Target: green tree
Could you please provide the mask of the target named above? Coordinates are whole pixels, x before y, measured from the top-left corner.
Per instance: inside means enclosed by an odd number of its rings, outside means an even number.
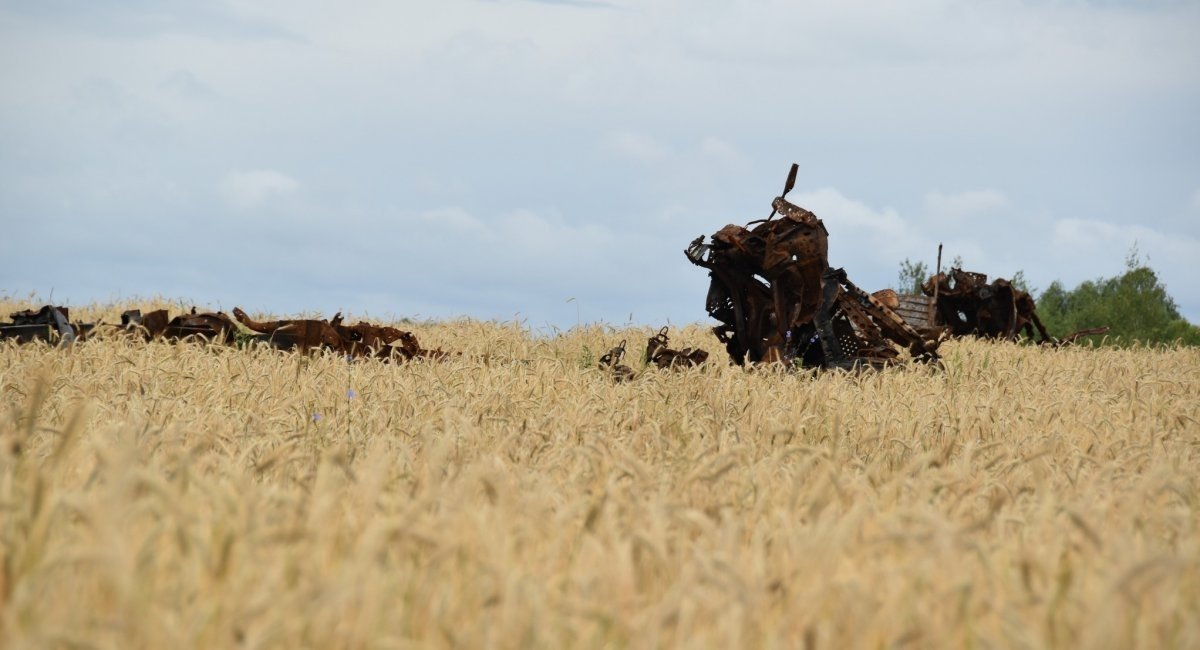
[[[1136,341],[1151,343],[1169,343],[1177,340],[1190,345],[1200,345],[1200,329],[1183,319],[1175,303],[1153,270],[1139,258],[1135,249],[1126,260],[1126,271],[1119,276],[1087,281],[1068,291],[1056,280],[1037,299],[1037,312],[1050,333],[1061,336],[1080,329],[1105,325],[1110,327],[1109,336],[1120,344],[1130,344]]]
[[[1036,294],[1036,289],[1030,286],[1023,270],[1017,270],[1012,276],[1010,282],[1012,286],[1031,295]]]
[[[898,292],[909,294],[922,294],[922,285],[930,275],[928,268],[925,263],[920,261],[913,263],[906,257],[900,264]]]

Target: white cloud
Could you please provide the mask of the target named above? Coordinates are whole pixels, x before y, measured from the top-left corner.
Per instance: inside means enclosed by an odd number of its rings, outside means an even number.
[[[687,224],[687,220],[692,216],[692,211],[687,205],[677,202],[673,202],[659,208],[656,212],[655,216],[659,222],[677,222],[681,224]]]
[[[707,136],[700,142],[700,154],[702,158],[724,167],[739,170],[744,170],[750,165],[747,158],[738,148],[726,141],[713,136]]]
[[[933,245],[913,223],[892,207],[874,208],[863,202],[846,196],[838,189],[824,188],[815,191],[799,192],[789,195],[789,201],[812,211],[824,222],[829,233],[829,262],[832,266],[845,268],[850,279],[861,287],[875,290],[894,284],[898,262],[906,258],[922,260]]]
[[[1009,201],[1003,192],[993,189],[983,189],[952,193],[944,193],[937,191],[928,192],[924,198],[924,206],[931,216],[957,218],[973,216],[993,212],[1009,206]]]
[[[817,190],[790,195],[788,200],[813,212],[826,222],[832,234],[835,230],[840,236],[849,232],[854,232],[853,238],[865,235],[894,241],[894,237],[902,237],[910,230],[895,209],[888,207],[877,209],[872,208],[860,201],[846,197],[838,190],[831,188],[823,188]]]
[[[417,217],[429,227],[440,228],[447,228],[458,233],[480,233],[486,231],[486,226],[477,218],[462,208],[454,207],[434,210],[422,213]]]
[[[188,70],[180,69],[173,72],[159,83],[159,88],[177,95],[182,98],[190,100],[206,100],[216,98],[216,93],[195,74]]]
[[[468,185],[459,179],[449,179],[423,171],[414,176],[412,180],[414,189],[424,194],[439,196],[451,196],[460,195],[466,191]]]
[[[474,264],[482,264],[493,274],[514,273],[520,277],[530,270],[536,275],[544,273],[568,276],[590,275],[599,269],[590,267],[608,256],[606,252],[617,240],[608,229],[598,224],[570,224],[561,219],[525,209],[519,209],[483,218],[461,208],[454,207],[428,211],[403,219],[415,223],[422,237],[419,252],[413,252],[431,263],[460,266],[465,259],[473,264],[462,269],[469,273],[478,273],[480,269]],[[454,251],[453,255],[446,257],[446,251]]]
[[[526,209],[513,210],[484,218],[458,207],[426,211],[415,216],[425,243],[421,245],[437,256],[450,249],[459,252],[453,259],[460,261],[464,256],[476,262],[486,260],[488,265],[502,261],[511,268],[529,268],[543,265],[557,273],[571,274],[579,264],[602,257],[592,252],[605,250],[616,240],[608,228],[595,224],[571,224],[561,219]]]
[[[240,210],[255,208],[276,197],[293,193],[300,187],[300,183],[284,173],[268,169],[229,172],[221,182],[218,189],[221,196],[231,206]]]
[[[646,134],[627,131],[609,132],[605,137],[602,147],[607,151],[643,164],[650,164],[659,162],[667,158],[669,154],[668,148],[658,142],[652,137]]]
[[[1074,251],[1082,257],[1094,256],[1096,260],[1110,265],[1121,261],[1134,246],[1150,258],[1152,267],[1159,266],[1185,269],[1200,258],[1200,240],[1188,236],[1168,234],[1139,225],[1115,224],[1092,220],[1070,218],[1057,220],[1053,225],[1050,239],[1052,249]]]

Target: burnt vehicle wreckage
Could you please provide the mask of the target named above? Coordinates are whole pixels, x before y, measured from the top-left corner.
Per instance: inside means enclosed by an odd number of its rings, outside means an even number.
[[[781,196],[774,199],[770,216],[741,226],[729,224],[709,237],[697,237],[684,252],[690,262],[709,271],[710,281],[705,310],[721,324],[712,329],[735,364],[779,361],[811,368],[881,367],[900,361],[899,345],[907,349],[915,361],[937,362],[941,331],[915,329],[885,303],[881,296],[868,294],[851,282],[843,269],[828,266],[828,230],[814,213],[788,202],[785,197],[795,185],[798,166],[792,165]]]
[[[122,312],[120,325],[97,324],[72,324],[66,307],[46,305],[39,310],[26,310],[11,314],[12,323],[0,325],[0,339],[12,338],[20,344],[38,340],[67,345],[87,338],[94,333],[107,330],[133,336],[145,340],[192,341],[228,345],[259,343],[281,350],[297,350],[303,353],[325,349],[352,358],[366,357],[402,361],[417,358],[440,359],[450,356],[439,349],[429,350],[422,348],[414,334],[388,326],[380,326],[363,321],[346,326],[339,312],[332,320],[300,319],[257,322],[237,308],[233,309],[233,318],[223,312],[199,312],[194,308],[188,313],[171,318],[165,308],[144,313],[137,308]],[[246,334],[238,328],[241,322],[252,334]]]
[[[1022,331],[1032,341],[1035,328],[1042,344],[1064,345],[1084,336],[1107,333],[1107,326],[1080,330],[1060,339],[1051,337],[1037,315],[1033,296],[1001,278],[989,283],[986,275],[956,268],[942,274],[940,246],[937,273],[922,285],[923,295],[898,295],[892,289],[868,293],[852,283],[843,269],[828,265],[828,228],[815,214],[785,199],[795,185],[798,165],[792,164],[781,195],[774,199],[769,216],[741,225],[729,224],[710,236],[695,238],[683,253],[692,264],[708,270],[710,282],[705,305],[707,313],[721,324],[711,329],[735,365],[778,362],[805,368],[880,368],[904,361],[903,349],[913,361],[939,364],[938,345],[952,335],[1017,341]],[[236,307],[231,317],[222,312],[188,313],[171,318],[165,308],[144,313],[135,309],[122,313],[120,325],[72,324],[66,307],[50,306],[12,313],[12,323],[0,324],[0,339],[11,338],[22,343],[40,339],[66,345],[85,339],[100,328],[117,329],[146,339],[198,340],[229,345],[258,341],[280,350],[328,350],[354,358],[368,357],[386,360],[443,359],[447,352],[423,349],[413,333],[361,321],[353,325],[344,324],[340,312],[331,319],[290,319],[259,322]],[[699,348],[670,349],[666,326],[648,339],[642,366],[663,369],[683,369],[705,364],[709,353]],[[626,340],[601,357],[599,367],[621,381],[637,374],[621,362],[626,351]]]
[[[121,328],[126,331],[139,332],[148,340],[159,338],[174,340],[186,339],[190,337],[218,343],[231,344],[235,342],[238,329],[235,323],[223,312],[210,312],[198,313],[194,307],[190,313],[169,318],[168,310],[160,309],[143,314],[136,309],[123,312],[121,316]]]
[[[1063,345],[1072,343],[1082,336],[1099,335],[1110,331],[1107,326],[1082,329],[1058,339],[1050,335],[1036,313],[1036,305],[1032,296],[1005,279],[998,278],[989,282],[985,274],[953,268],[947,273],[938,272],[921,286],[925,301],[929,307],[930,325],[946,327],[948,335],[957,337],[970,336],[1017,341],[1023,331],[1027,338],[1034,341],[1036,329],[1040,344]]]
[[[426,350],[421,348],[414,334],[388,326],[380,326],[361,321],[353,325],[344,325],[341,313],[337,313],[332,320],[297,319],[263,322],[255,321],[239,308],[235,308],[233,312],[239,323],[258,334],[254,339],[268,342],[273,346],[284,350],[297,349],[302,352],[318,349],[330,349],[355,357],[395,358],[405,360],[416,358],[443,358],[448,355],[440,350]]]
[[[35,311],[31,309],[10,313],[11,323],[0,324],[0,339],[12,338],[21,344],[37,340],[46,341],[56,341],[61,345],[68,345],[85,336],[96,326],[92,324],[71,324],[68,307],[46,305]]]

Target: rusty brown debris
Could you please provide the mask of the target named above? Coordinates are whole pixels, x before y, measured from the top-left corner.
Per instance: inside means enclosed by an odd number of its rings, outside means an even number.
[[[668,327],[664,326],[655,334],[648,338],[646,351],[643,360],[645,366],[652,365],[659,369],[668,369],[675,370],[698,366],[704,363],[708,357],[708,353],[702,349],[689,347],[682,350],[674,350],[669,347]],[[636,376],[636,372],[628,366],[620,364],[626,352],[627,340],[622,340],[619,345],[612,348],[599,359],[598,365],[600,369],[608,373],[618,382],[628,381]]]
[[[278,349],[302,351],[329,350],[355,358],[365,357],[403,361],[417,358],[442,359],[449,355],[440,349],[430,350],[422,348],[414,334],[393,327],[376,325],[363,321],[345,326],[340,312],[332,320],[298,319],[260,322],[251,318],[238,307],[233,310],[233,318],[223,312],[199,312],[193,307],[191,312],[171,318],[167,309],[159,309],[143,313],[139,308],[122,312],[120,326],[106,326],[147,340],[162,339],[171,341],[192,340],[231,345],[248,338],[239,334],[238,321],[254,333],[247,340],[262,342]],[[26,310],[12,314],[12,323],[0,324],[0,338],[11,338],[21,343],[37,340],[55,340],[64,345],[85,338],[100,325],[71,324],[68,308],[48,305],[36,311]]]
[[[615,381],[622,382],[632,379],[635,375],[634,371],[628,366],[621,364],[626,351],[626,340],[622,340],[619,345],[612,348],[606,353],[600,357],[598,366],[603,370],[610,373]]]
[[[795,183],[797,166],[793,164],[781,196],[773,200],[771,216],[742,226],[729,224],[706,240],[701,235],[684,251],[690,262],[708,270],[711,279],[706,304],[707,313],[721,323],[713,329],[735,364],[781,361],[814,368],[880,366],[899,361],[900,353],[896,345],[906,347],[917,361],[936,361],[939,337],[923,335],[900,318],[883,300],[863,291],[851,282],[844,271],[828,266],[828,232],[822,221],[813,213],[784,199]]]
[[[11,338],[20,343],[26,343],[36,340],[57,341],[59,345],[69,345],[77,340],[82,339],[94,328],[94,324],[74,324],[70,323],[69,308],[61,306],[46,305],[37,310],[23,310],[10,314],[11,323],[0,325],[0,339]]]
[[[297,319],[266,321],[261,322],[250,318],[242,309],[235,307],[232,312],[238,322],[249,329],[265,336],[264,340],[276,348],[284,350],[297,349],[303,353],[322,348],[342,352],[344,347],[342,338],[329,321],[313,319]]]
[[[342,318],[339,312],[330,323],[341,339],[341,351],[352,356],[369,356],[385,359],[396,358],[402,360],[410,360],[416,358],[441,359],[449,356],[440,349],[428,350],[421,348],[416,336],[410,332],[389,326],[378,326],[362,321],[352,325],[342,325]]]
[[[649,337],[644,360],[645,364],[652,364],[661,369],[672,369],[698,366],[706,361],[709,353],[701,349],[688,347],[681,350],[674,350],[669,347],[668,326],[663,326],[656,335]]]
[[[1041,344],[1061,345],[1070,344],[1082,336],[1104,334],[1109,330],[1107,326],[1080,330],[1061,338],[1051,337],[1036,313],[1036,303],[1029,293],[1014,286],[1006,279],[998,278],[990,282],[985,274],[952,268],[949,273],[939,273],[927,280],[922,287],[923,293],[935,301],[935,324],[946,327],[950,335],[958,337],[967,336],[1016,341],[1022,332],[1033,341],[1035,327]]]
[[[325,349],[356,358],[371,357],[386,360],[407,361],[415,358],[442,359],[449,356],[440,349],[428,350],[421,348],[415,334],[388,326],[380,326],[361,321],[353,325],[344,325],[340,312],[330,320],[298,319],[261,322],[252,319],[238,307],[232,312],[239,322],[259,335],[258,339],[282,350],[296,349],[302,352]]]
[[[148,340],[158,338],[173,340],[192,339],[229,345],[235,342],[238,328],[231,318],[223,312],[206,312],[200,313],[193,307],[190,313],[169,318],[168,310],[162,309],[151,311],[144,314],[138,309],[129,310],[121,314],[121,327],[128,331],[140,332]]]

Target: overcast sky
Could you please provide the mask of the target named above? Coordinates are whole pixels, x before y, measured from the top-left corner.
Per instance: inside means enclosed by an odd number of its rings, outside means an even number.
[[[1006,278],[1021,269],[1036,288],[1118,274],[1135,242],[1192,323],[1200,317],[1200,2],[948,0],[799,2],[783,0],[402,0],[397,2],[0,0],[0,291],[20,297],[32,292],[65,304],[154,295],[279,314],[344,310],[358,315],[519,319],[536,328],[593,322],[653,324],[703,321],[707,276],[681,254],[690,239],[767,215],[793,161],[801,168],[791,200],[818,213],[830,232],[830,262],[867,290],[893,285],[903,258],[934,263],[938,241],[971,269]]]

